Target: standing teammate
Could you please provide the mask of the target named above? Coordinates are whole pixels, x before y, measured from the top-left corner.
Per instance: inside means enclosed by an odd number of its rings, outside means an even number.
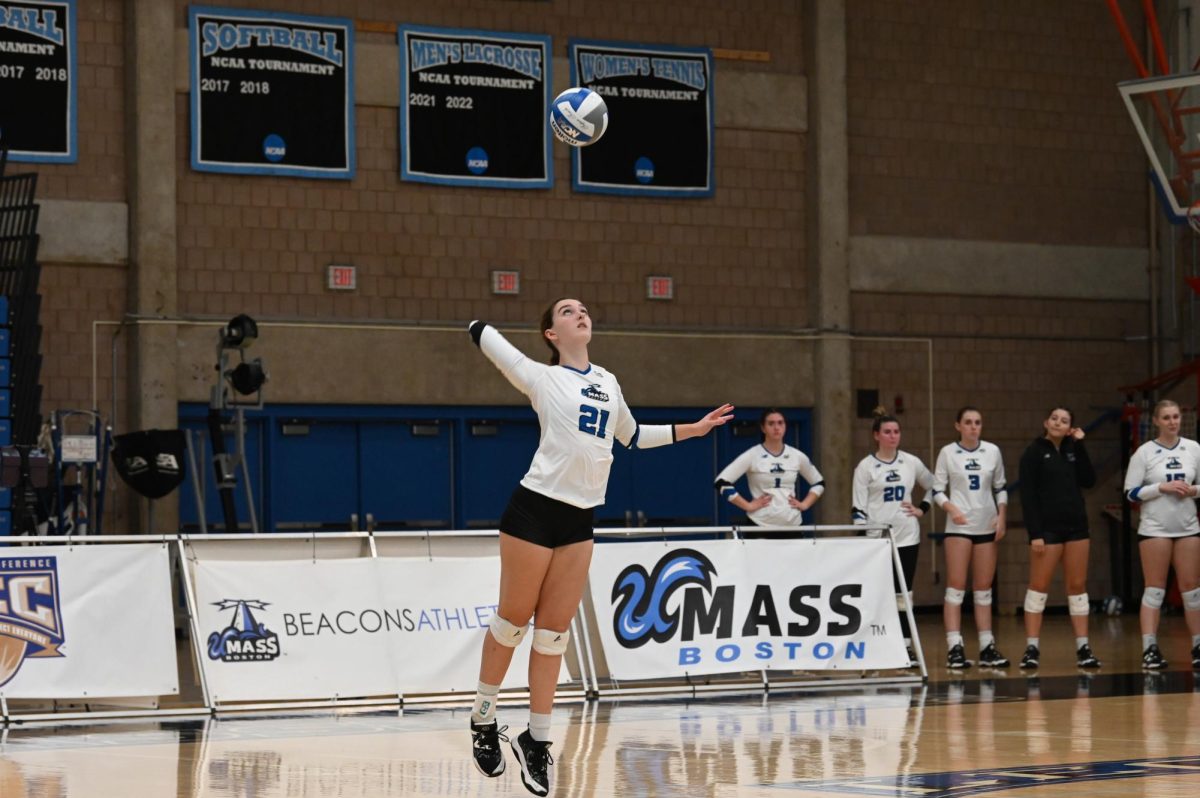
[[[799,526],[803,524],[803,513],[816,503],[824,491],[824,478],[805,454],[784,442],[787,424],[781,411],[770,407],[761,414],[760,423],[763,441],[744,452],[721,471],[714,483],[716,490],[733,505],[746,512],[754,523],[761,526]],[[734,484],[744,474],[747,478],[752,500],[747,500],[739,494]],[[802,501],[796,498],[797,479],[801,475],[811,487]]]
[[[469,325],[472,339],[516,389],[528,396],[540,422],[540,441],[529,470],[517,487],[501,519],[499,540],[501,567],[499,602],[483,641],[479,684],[470,723],[475,765],[487,777],[499,776],[506,767],[500,741],[504,737],[495,717],[496,698],[515,649],[525,637],[531,617],[534,623],[529,669],[530,711],[528,728],[510,743],[520,764],[523,786],[536,795],[548,795],[553,779],[550,733],[552,706],[570,622],[579,605],[593,551],[593,509],[604,502],[615,438],[628,448],[651,448],[702,435],[729,420],[732,406],[724,405],[693,424],[648,426],[635,423],[614,375],[589,361],[587,348],[593,331],[588,310],[575,299],[559,299],[543,313],[540,330],[552,354],[550,367],[530,360],[492,327],[478,320]]]
[[[1038,668],[1039,662],[1040,634],[1049,586],[1058,562],[1062,560],[1070,619],[1074,630],[1078,667],[1095,668],[1101,664],[1091,651],[1088,639],[1088,619],[1090,604],[1086,590],[1089,549],[1088,520],[1082,489],[1094,487],[1096,475],[1083,442],[1084,431],[1074,427],[1071,410],[1056,406],[1044,421],[1044,434],[1033,441],[1021,458],[1019,477],[1023,512],[1030,539],[1030,582],[1024,601],[1027,647],[1020,663],[1022,669]]]
[[[942,447],[935,466],[934,499],[948,516],[944,541],[947,566],[947,586],[944,603],[944,617],[948,649],[947,667],[961,670],[973,664],[966,658],[961,631],[962,609],[969,566],[972,578],[974,611],[980,646],[980,665],[984,667],[1007,667],[1010,661],[997,650],[992,629],[992,585],[995,574],[998,543],[1005,535],[1007,500],[1004,465],[998,446],[981,440],[982,416],[978,409],[968,406],[959,410],[955,425],[960,440]]]
[[[1168,664],[1158,647],[1156,635],[1170,567],[1174,566],[1184,605],[1186,622],[1192,637],[1192,667],[1200,669],[1200,525],[1194,500],[1200,491],[1196,486],[1200,472],[1200,443],[1179,436],[1181,417],[1179,405],[1167,399],[1155,404],[1152,420],[1158,436],[1141,445],[1130,459],[1124,485],[1127,499],[1141,503],[1138,539],[1145,587],[1140,610],[1140,623],[1143,641],[1143,669],[1162,670]]]
[[[897,603],[901,625],[909,658],[909,667],[917,667],[906,610],[912,604],[912,586],[916,571],[920,540],[919,519],[931,508],[927,499],[916,505],[912,504],[914,487],[919,484],[927,495],[933,484],[933,476],[919,458],[900,450],[901,430],[899,419],[883,414],[873,421],[872,432],[877,445],[877,452],[862,459],[854,471],[852,517],[855,524],[889,524],[901,563],[905,588],[901,589],[899,578],[894,576]]]

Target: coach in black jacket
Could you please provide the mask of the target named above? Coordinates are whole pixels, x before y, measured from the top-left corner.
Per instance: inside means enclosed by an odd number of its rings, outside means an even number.
[[[1096,475],[1083,442],[1084,432],[1074,426],[1070,409],[1059,407],[1053,409],[1044,422],[1044,435],[1034,440],[1021,457],[1019,475],[1023,513],[1030,540],[1030,585],[1025,598],[1025,623],[1028,641],[1020,666],[1025,669],[1037,668],[1039,663],[1039,636],[1049,585],[1059,561],[1063,561],[1064,579],[1068,595],[1068,607],[1076,637],[1077,663],[1080,667],[1099,667],[1100,663],[1090,650],[1087,628],[1090,603],[1086,590],[1089,544],[1087,512],[1082,490],[1095,486]]]

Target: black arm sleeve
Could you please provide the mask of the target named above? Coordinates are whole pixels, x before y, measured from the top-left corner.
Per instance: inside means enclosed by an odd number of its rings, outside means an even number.
[[[1044,538],[1040,508],[1038,500],[1038,487],[1040,463],[1041,459],[1036,445],[1032,445],[1025,450],[1019,465],[1020,493],[1025,524],[1031,540]]]
[[[477,320],[476,321],[472,321],[469,327],[469,331],[474,344],[478,347],[480,345],[480,341],[483,331],[488,325],[486,322]]]
[[[1091,489],[1096,483],[1097,479],[1095,471],[1089,455],[1082,441],[1075,440],[1073,444],[1076,460],[1076,475],[1079,486],[1084,489]]]

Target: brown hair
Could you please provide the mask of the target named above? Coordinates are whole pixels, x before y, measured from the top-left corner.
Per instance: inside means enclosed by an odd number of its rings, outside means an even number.
[[[554,316],[554,311],[558,303],[571,297],[560,297],[552,302],[542,314],[539,328],[542,334],[542,339],[551,351],[551,356],[549,361],[551,365],[558,365],[560,361],[560,356],[557,347],[545,336],[545,332],[553,328]]]
[[[968,412],[974,412],[979,413],[982,419],[982,412],[976,407],[967,405],[960,408],[957,413],[956,422],[961,422],[964,415]]]
[[[1152,418],[1157,418],[1161,410],[1167,407],[1174,407],[1180,410],[1180,405],[1175,401],[1168,399],[1164,399],[1157,402],[1154,407],[1152,414]]]
[[[883,424],[893,422],[899,427],[901,426],[899,419],[891,415],[885,414],[877,414],[871,428],[873,433],[880,432]]]

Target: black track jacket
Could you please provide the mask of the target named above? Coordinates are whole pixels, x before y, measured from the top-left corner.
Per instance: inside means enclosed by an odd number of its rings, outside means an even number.
[[[1082,489],[1094,487],[1096,474],[1083,443],[1072,438],[1065,438],[1058,450],[1046,437],[1039,437],[1033,441],[1022,456],[1019,468],[1020,492],[1025,522],[1031,540],[1044,538],[1046,531],[1064,533],[1088,529],[1088,520]]]

